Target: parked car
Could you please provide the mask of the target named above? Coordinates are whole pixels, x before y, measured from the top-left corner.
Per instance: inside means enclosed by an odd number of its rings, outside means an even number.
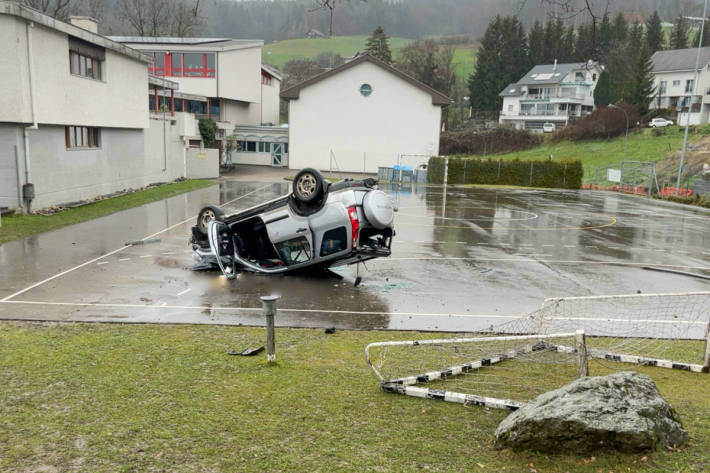
[[[548,122],[544,123],[542,127],[543,133],[551,133],[555,131],[555,127],[554,123],[553,123]]]
[[[242,270],[264,273],[279,273],[309,270],[326,270],[331,267],[356,263],[390,255],[392,238],[394,234],[394,203],[390,196],[378,189],[376,179],[353,180],[349,179],[330,184],[316,169],[306,168],[297,173],[293,181],[291,193],[232,215],[226,215],[221,208],[211,205],[203,207],[198,214],[196,225],[192,227],[191,243],[198,264],[192,269],[220,268],[227,278],[232,279]]]
[[[665,126],[673,125],[673,121],[665,119],[666,118],[654,118],[650,121],[649,126],[653,128],[658,127],[667,127]]]

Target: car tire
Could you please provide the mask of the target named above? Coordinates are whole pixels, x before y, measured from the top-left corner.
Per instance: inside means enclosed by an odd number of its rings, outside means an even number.
[[[295,199],[302,203],[306,203],[306,204],[317,201],[323,195],[324,187],[324,179],[320,172],[312,168],[305,168],[297,173],[293,181],[292,189]]]
[[[209,220],[223,220],[224,216],[224,211],[220,207],[213,205],[208,205],[203,207],[198,214],[197,219],[197,226],[200,231],[207,238],[207,228]]]

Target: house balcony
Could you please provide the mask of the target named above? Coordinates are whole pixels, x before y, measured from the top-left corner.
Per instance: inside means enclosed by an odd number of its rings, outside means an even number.
[[[528,94],[521,99],[521,101],[529,100],[532,101],[553,101],[557,99],[574,100],[585,100],[585,94],[579,93],[564,93],[560,92],[553,94]]]

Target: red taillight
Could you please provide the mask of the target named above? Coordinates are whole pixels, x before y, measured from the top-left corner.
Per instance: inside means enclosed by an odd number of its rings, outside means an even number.
[[[348,210],[348,214],[350,219],[352,232],[352,248],[357,248],[357,242],[359,234],[359,221],[356,207],[349,207]]]

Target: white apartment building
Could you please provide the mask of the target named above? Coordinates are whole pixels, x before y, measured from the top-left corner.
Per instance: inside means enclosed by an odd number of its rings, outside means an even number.
[[[337,169],[341,171],[374,173],[381,167],[392,167],[402,155],[426,162],[429,156],[438,155],[442,107],[452,103],[448,97],[376,58],[366,54],[283,91],[280,96],[289,102],[288,166],[293,169],[312,167],[322,170]],[[410,159],[402,161],[409,165],[418,163]]]
[[[517,82],[509,85],[498,95],[504,98],[499,120],[499,124],[541,132],[543,123],[553,123],[558,128],[564,127],[571,121],[586,116],[594,111],[594,90],[603,67],[596,62],[589,61],[580,63],[536,65],[522,78]]]
[[[148,104],[151,110],[158,110],[163,103],[173,111],[194,113],[198,118],[209,117],[216,121],[221,129],[231,131],[235,125],[259,126],[263,124],[278,125],[279,109],[279,97],[281,77],[274,69],[261,65],[262,40],[240,40],[228,38],[192,38],[112,36],[110,39],[145,53],[153,59],[147,70],[153,75],[179,83],[179,92],[173,94],[174,101],[160,95],[160,91],[151,91]]]
[[[701,51],[698,73],[698,81],[697,88],[694,82],[697,48],[661,51],[655,52],[652,57],[655,90],[653,99],[650,105],[651,109],[668,109],[670,114],[678,113],[678,124],[685,124],[689,118],[691,124],[704,124],[710,122],[710,47],[703,47]]]

